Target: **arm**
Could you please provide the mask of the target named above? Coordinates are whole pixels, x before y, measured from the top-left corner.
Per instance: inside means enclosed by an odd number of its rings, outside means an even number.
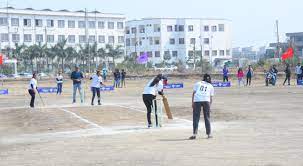
[[[196,92],[194,91],[192,95],[192,108],[194,108],[194,96]]]

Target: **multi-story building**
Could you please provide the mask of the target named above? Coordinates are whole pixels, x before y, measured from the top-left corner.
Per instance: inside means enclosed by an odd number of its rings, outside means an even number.
[[[146,53],[149,57],[149,61],[155,64],[166,61],[171,63],[181,61],[189,63],[193,63],[194,59],[199,60],[202,54],[203,59],[210,61],[215,64],[220,61],[231,60],[232,55],[231,21],[224,19],[176,18],[146,18],[146,19],[127,21],[126,24],[125,45],[126,51],[126,55],[139,55]]]
[[[297,33],[286,33],[286,37],[287,36],[290,43],[291,43],[295,50],[295,54],[300,57],[303,57],[303,32],[299,32]]]
[[[54,11],[49,9],[35,10],[31,8],[21,9],[15,9],[11,7],[0,9],[0,48],[14,47],[15,43],[28,45],[39,44],[37,43],[53,45],[61,41],[67,40],[67,46],[76,46],[80,44],[91,43],[97,43],[99,47],[103,47],[107,44],[118,45],[124,45],[125,16],[121,14],[109,14],[96,11],[88,12],[82,10],[78,11],[72,11],[64,10]]]

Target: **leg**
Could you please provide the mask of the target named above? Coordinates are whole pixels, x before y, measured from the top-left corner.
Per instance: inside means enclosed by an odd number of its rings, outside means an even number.
[[[80,97],[81,103],[83,103],[83,97],[82,84],[78,84],[78,86]]]
[[[249,80],[249,87],[251,85],[251,81],[252,77],[250,75]]]
[[[101,105],[101,101],[100,88],[96,88],[97,95],[98,99],[98,105]]]
[[[201,108],[201,102],[196,102],[194,103],[193,114],[193,134],[196,135],[197,135],[198,131],[199,122],[200,118]]]
[[[143,95],[143,101],[147,109],[147,117],[148,125],[151,125],[152,124],[151,119],[152,105],[152,99],[153,101],[152,95]]]
[[[203,102],[202,104],[203,108],[204,120],[205,122],[206,134],[209,135],[211,134],[211,130],[210,119],[210,106],[209,102]]]
[[[288,85],[290,85],[290,77],[292,76],[288,76]]]
[[[283,84],[284,86],[286,82],[288,77],[287,78],[287,75],[285,79]]]
[[[93,95],[92,96],[91,105],[94,105],[94,100],[96,93],[96,88],[94,87],[91,88]]]
[[[61,83],[60,86],[60,95],[62,93],[63,85],[63,83]]]
[[[77,84],[73,84],[73,103],[77,102],[76,101],[76,96],[77,88]]]
[[[225,82],[225,76],[223,76],[223,82]]]
[[[57,96],[59,93],[59,89],[60,91],[59,87],[59,83],[57,83],[57,94],[56,92]]]
[[[229,82],[229,79],[227,75],[226,77],[226,81]]]
[[[158,121],[157,108],[157,102],[158,101],[154,100],[154,104],[155,114],[156,126],[158,126]]]

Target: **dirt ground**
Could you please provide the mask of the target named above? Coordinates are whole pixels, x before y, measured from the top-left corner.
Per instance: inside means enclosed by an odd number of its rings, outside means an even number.
[[[136,166],[172,165],[179,166],[195,165],[234,166],[303,166],[303,109],[302,105],[303,97],[303,87],[293,86],[281,86],[281,78],[276,87],[265,87],[263,81],[254,79],[252,87],[238,87],[234,80],[232,88],[216,88],[214,101],[211,114],[212,122],[213,139],[206,139],[203,119],[201,115],[199,138],[193,141],[188,139],[192,132],[192,120],[191,97],[193,84],[199,79],[172,79],[168,82],[184,82],[184,89],[171,89],[165,91],[174,116],[173,121],[163,117],[163,127],[147,129],[146,124],[146,113],[141,94],[147,80],[127,80],[127,88],[115,89],[115,91],[102,93],[102,106],[89,106],[90,98],[89,83],[85,83],[85,104],[72,104],[71,93],[71,81],[64,82],[63,96],[58,96],[54,94],[41,94],[46,104],[43,106],[41,100],[37,98],[35,110],[28,107],[30,97],[26,92],[27,82],[23,81],[4,82],[4,87],[9,89],[10,95],[0,96],[0,166],[55,166],[59,165],[70,166]],[[42,80],[38,84],[45,87],[54,86],[54,81]],[[113,84],[109,81],[107,85]]]

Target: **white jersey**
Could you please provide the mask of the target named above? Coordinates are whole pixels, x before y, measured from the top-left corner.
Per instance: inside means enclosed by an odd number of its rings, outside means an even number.
[[[157,89],[159,92],[163,91],[164,88],[163,79],[161,79],[158,84]]]
[[[91,87],[100,88],[101,86],[102,81],[102,77],[97,75],[98,74],[95,74],[91,76],[92,80],[91,85]]]
[[[197,82],[194,86],[194,89],[193,89],[195,93],[194,96],[194,102],[201,102],[206,101],[210,102],[210,97],[213,96],[214,96],[214,88],[211,84],[204,81],[199,81],[201,82]]]
[[[302,74],[301,66],[298,66],[297,64],[296,69],[296,74],[298,74],[298,75]]]
[[[33,78],[30,80],[30,82],[28,88],[29,90],[34,89],[38,88],[37,87],[37,80]]]
[[[149,94],[156,95],[158,90],[158,87],[159,83],[151,87],[150,86],[150,85],[153,81],[153,79],[149,81],[144,88],[143,94]]]
[[[63,76],[62,75],[58,75],[56,78],[56,82],[59,83],[63,83]]]

